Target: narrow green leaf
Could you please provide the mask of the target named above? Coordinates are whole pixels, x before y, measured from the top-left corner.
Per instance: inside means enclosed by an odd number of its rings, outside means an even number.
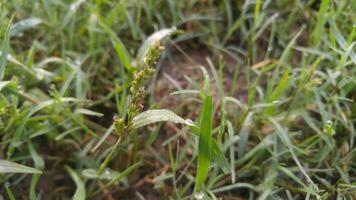
[[[43,158],[37,153],[32,143],[29,143],[28,147],[32,158],[34,162],[35,167],[38,169],[43,170],[45,165]],[[36,195],[36,187],[41,175],[37,174],[34,174],[32,177],[31,181],[29,198],[31,199],[29,200],[37,200],[38,198]]]
[[[117,39],[113,39],[113,44],[117,54],[118,55],[120,60],[124,66],[127,70],[131,70],[131,58],[126,48],[122,42],[118,37],[114,37]]]
[[[5,70],[7,62],[8,52],[9,48],[10,32],[11,27],[12,19],[11,19],[7,27],[4,38],[2,44],[1,50],[0,65],[0,81],[3,80],[4,74],[5,74]]]
[[[207,177],[211,160],[212,148],[212,140],[211,136],[212,132],[213,114],[213,108],[212,97],[211,95],[207,95],[204,100],[203,111],[201,121],[201,127],[199,136],[198,155],[197,173],[196,178],[195,187],[195,191],[199,191],[202,187]]]
[[[314,30],[313,35],[313,41],[314,47],[320,41],[320,37],[322,34],[322,29],[325,23],[326,16],[325,15],[327,11],[329,3],[329,0],[322,0],[321,3],[317,18],[317,23]]]
[[[42,172],[40,170],[30,167],[13,162],[5,160],[0,160],[0,174],[5,173],[26,173],[41,174]]]
[[[294,175],[292,171],[289,170],[289,169],[282,166],[277,166],[277,168],[283,172],[295,181],[301,186],[305,188],[307,187],[303,182],[303,181],[299,179],[296,175]]]
[[[74,16],[81,4],[85,2],[85,0],[78,0],[73,3],[69,5],[68,11],[63,19],[61,26],[61,29],[65,28],[69,23]]]
[[[235,169],[230,168],[230,167],[229,163],[225,157],[219,144],[217,143],[213,139],[212,144],[212,156],[213,158],[217,163],[219,167],[223,172],[224,174],[228,174],[231,171]]]
[[[125,46],[122,41],[110,27],[103,22],[101,20],[100,25],[105,32],[110,35],[112,45],[113,45],[120,60],[123,65],[128,71],[132,71],[133,67],[131,66],[132,58],[132,57]]]
[[[84,183],[75,171],[70,168],[71,167],[65,166],[66,171],[68,172],[75,183],[77,187],[75,193],[72,198],[74,200],[85,200],[86,196],[85,184]]]
[[[107,137],[114,131],[115,127],[115,126],[113,123],[107,130],[104,134],[100,139],[97,144],[96,144],[92,150],[92,152],[96,151],[101,145],[102,144],[106,141]]]
[[[16,200],[16,199],[13,193],[10,188],[10,183],[5,183],[5,188],[8,196],[10,200]]]

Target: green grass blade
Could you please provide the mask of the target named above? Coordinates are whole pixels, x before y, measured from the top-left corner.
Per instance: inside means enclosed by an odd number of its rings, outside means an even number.
[[[140,48],[138,52],[138,56],[137,58],[140,63],[143,63],[143,60],[147,53],[149,49],[155,42],[163,40],[163,39],[168,37],[177,32],[177,30],[174,26],[173,28],[163,29],[158,31],[154,33],[146,39]]]
[[[10,83],[12,82],[8,81],[0,81],[0,91],[4,88]]]
[[[228,161],[225,157],[224,153],[223,153],[221,148],[220,145],[213,140],[212,143],[212,154],[213,158],[217,163],[217,164],[221,170],[222,170],[224,174],[228,174],[232,169],[231,169]]]
[[[186,121],[171,111],[166,109],[153,109],[141,113],[137,115],[133,118],[131,127],[132,129],[136,129],[149,124],[159,122],[168,121],[176,123],[179,123],[186,124]]]
[[[0,174],[7,173],[26,173],[41,174],[42,172],[40,170],[30,167],[13,162],[5,160],[0,160]]]
[[[0,66],[0,81],[3,80],[4,74],[5,74],[5,70],[7,62],[8,52],[9,48],[10,32],[11,27],[12,19],[11,19],[7,27],[1,49]]]
[[[133,71],[134,68],[131,66],[132,58],[132,57],[126,47],[123,43],[121,39],[117,36],[115,32],[108,27],[104,22],[100,21],[100,25],[103,30],[107,33],[109,34],[112,44],[120,60],[123,65],[129,72]]]
[[[74,200],[85,200],[86,196],[85,184],[84,183],[76,172],[69,167],[67,166],[65,166],[66,171],[70,174],[71,177],[74,181],[77,187],[76,191],[72,198]]]
[[[30,18],[16,22],[12,27],[10,31],[10,36],[12,36],[21,35],[24,31],[28,29],[33,28],[42,23],[43,23],[43,20],[39,18],[33,17],[35,18]]]
[[[5,186],[6,191],[8,196],[10,200],[16,200],[16,199],[13,193],[10,188],[10,184],[8,183],[6,183]]]
[[[37,153],[32,143],[29,143],[28,147],[32,158],[34,162],[36,168],[43,170],[45,165],[43,158]],[[36,195],[36,187],[38,182],[40,178],[40,175],[38,174],[34,174],[32,177],[31,181],[30,190],[30,195],[29,193],[30,200],[37,200],[38,198]]]
[[[199,136],[198,157],[197,171],[196,178],[195,187],[195,191],[200,191],[207,177],[211,160],[212,148],[212,140],[211,136],[212,132],[213,114],[213,108],[212,97],[209,93],[207,96],[205,96],[201,121],[201,127]]]
[[[320,41],[320,37],[322,34],[322,29],[325,23],[326,16],[325,15],[327,11],[329,3],[329,0],[322,0],[321,3],[319,11],[317,18],[317,23],[314,30],[313,35],[313,41],[314,47]]]

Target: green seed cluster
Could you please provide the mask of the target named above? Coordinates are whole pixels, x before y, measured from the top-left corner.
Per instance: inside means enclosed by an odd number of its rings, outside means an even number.
[[[144,84],[154,73],[154,67],[159,59],[161,55],[164,48],[161,44],[161,42],[157,41],[149,48],[143,60],[144,64],[143,69],[138,71],[134,73],[133,78],[130,89],[131,96],[131,100],[128,111],[128,119],[125,127],[125,120],[122,118],[116,118],[115,121],[116,132],[119,134],[123,133],[127,127],[130,127],[133,117],[142,111],[143,107],[142,103],[145,95],[145,89]]]

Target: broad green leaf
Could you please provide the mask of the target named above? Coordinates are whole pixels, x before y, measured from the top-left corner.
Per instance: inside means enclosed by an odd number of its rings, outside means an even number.
[[[67,166],[65,166],[66,171],[68,172],[75,183],[77,187],[76,191],[72,198],[74,200],[85,200],[86,196],[85,184],[84,183],[82,180],[74,170]]]
[[[149,110],[141,113],[137,115],[133,118],[131,127],[129,128],[136,129],[146,125],[158,122],[170,121],[171,122],[178,123],[187,124],[186,120],[185,120],[177,115],[173,112],[169,110],[165,109],[152,109],[154,110]]]
[[[26,30],[30,28],[32,28],[42,23],[43,21],[42,19],[38,18],[28,18],[30,19],[25,19],[17,22],[13,25],[10,31],[10,36],[13,36],[18,35],[22,33]]]
[[[160,41],[167,37],[171,36],[172,34],[176,33],[177,29],[174,27],[172,28],[162,29],[154,33],[146,39],[140,48],[138,52],[138,61],[141,63],[143,63],[143,59],[148,51],[149,47],[153,44],[158,41]]]
[[[26,173],[41,174],[42,172],[40,170],[30,167],[13,162],[5,160],[0,160],[0,174],[7,173]]]
[[[208,175],[209,168],[211,160],[212,148],[212,140],[211,136],[212,132],[213,112],[213,108],[212,97],[210,94],[205,96],[201,121],[201,125],[199,137],[198,154],[197,172],[196,177],[195,187],[195,191],[199,191],[202,187]]]

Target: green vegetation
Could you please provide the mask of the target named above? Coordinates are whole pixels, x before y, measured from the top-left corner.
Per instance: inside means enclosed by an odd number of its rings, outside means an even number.
[[[356,1],[350,0],[253,0],[190,0],[116,0],[0,0],[0,199],[183,199],[339,199],[356,199],[356,12]]]

